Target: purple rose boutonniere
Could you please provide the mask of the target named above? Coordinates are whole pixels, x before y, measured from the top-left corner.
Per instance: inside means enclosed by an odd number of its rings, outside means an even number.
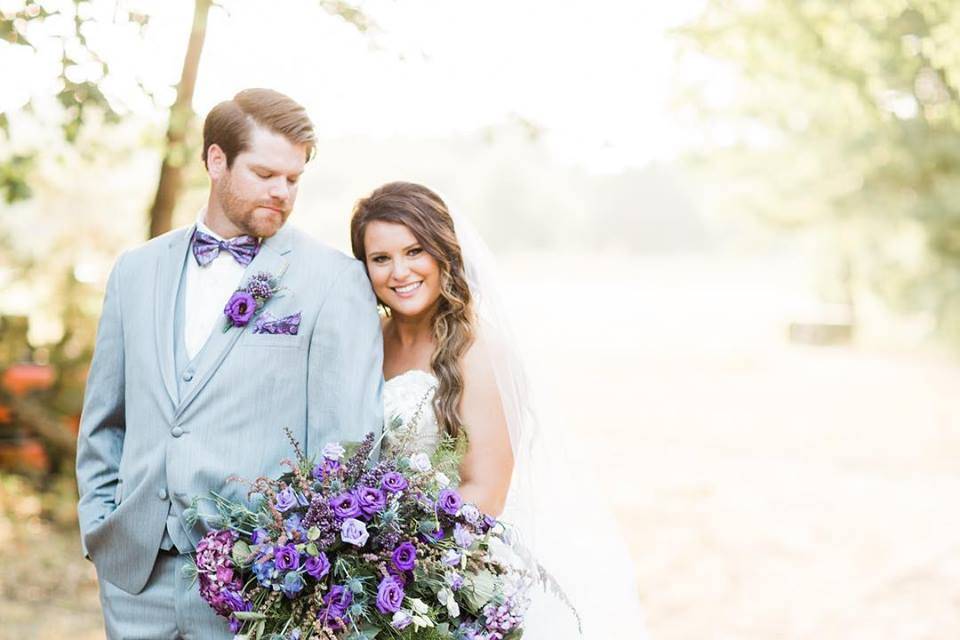
[[[227,324],[224,331],[232,327],[245,327],[261,312],[265,304],[281,290],[277,285],[276,279],[270,273],[260,272],[251,277],[245,286],[239,289],[232,294],[224,309],[224,313],[227,319]]]

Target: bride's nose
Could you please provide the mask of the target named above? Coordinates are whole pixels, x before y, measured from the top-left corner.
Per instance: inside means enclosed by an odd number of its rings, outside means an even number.
[[[392,277],[396,280],[402,281],[410,272],[410,270],[405,260],[400,259],[394,260],[393,264]]]

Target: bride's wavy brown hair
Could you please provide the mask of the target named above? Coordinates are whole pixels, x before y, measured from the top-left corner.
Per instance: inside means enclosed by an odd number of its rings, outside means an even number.
[[[432,318],[432,328],[435,344],[430,367],[440,380],[433,402],[439,424],[445,433],[455,437],[459,434],[461,422],[459,406],[464,386],[461,361],[474,339],[473,304],[465,272],[461,249],[455,234],[453,220],[445,203],[437,194],[422,185],[405,182],[391,182],[380,187],[355,204],[351,221],[351,242],[353,255],[366,265],[364,239],[366,229],[370,222],[379,221],[404,225],[411,231],[426,252],[437,261],[440,272],[440,295],[436,302]],[[390,310],[382,301],[378,301],[388,314]]]

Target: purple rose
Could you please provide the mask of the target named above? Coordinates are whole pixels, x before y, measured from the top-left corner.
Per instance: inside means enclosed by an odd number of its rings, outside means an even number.
[[[275,564],[276,568],[282,571],[289,571],[298,568],[300,559],[299,553],[294,545],[286,545],[277,549],[275,555]]]
[[[464,580],[463,576],[457,573],[452,573],[447,575],[447,583],[450,587],[451,590],[455,592],[460,590],[464,584]]]
[[[353,518],[348,518],[341,524],[341,539],[345,542],[361,548],[365,544],[369,537],[369,533],[366,529],[366,525],[361,521]]]
[[[415,545],[408,541],[401,544],[392,552],[392,561],[398,570],[403,571],[409,571],[413,570],[416,564],[416,559],[417,553]]]
[[[371,487],[361,486],[357,492],[357,495],[361,510],[366,514],[371,516],[382,510],[386,504],[386,497],[383,491]]]
[[[376,600],[376,605],[379,612],[383,614],[398,612],[401,607],[404,596],[404,590],[392,576],[388,576],[383,579],[379,585]]]
[[[442,511],[451,516],[456,516],[457,513],[462,505],[462,500],[458,493],[452,489],[443,489],[438,496],[438,505]]]
[[[408,483],[405,477],[399,472],[392,471],[385,473],[381,480],[381,487],[385,490],[391,493],[397,493],[404,490],[408,487]]]
[[[322,552],[317,556],[308,558],[305,563],[305,571],[315,579],[320,580],[327,574],[330,568],[330,564],[326,555]]]
[[[236,291],[229,299],[224,309],[224,312],[234,326],[246,326],[252,318],[256,310],[256,302],[253,296],[249,293],[245,291]]]
[[[362,514],[360,504],[356,496],[350,492],[345,492],[331,499],[329,503],[335,515],[340,519],[354,518]]]
[[[288,486],[282,490],[276,495],[275,502],[276,508],[281,512],[285,512],[297,505],[297,500],[294,489]]]
[[[474,536],[468,529],[457,523],[454,528],[453,536],[457,545],[465,549],[470,547],[474,541]]]
[[[353,600],[353,595],[351,591],[342,585],[334,585],[324,597],[324,603],[327,608],[327,612],[331,617],[341,618],[345,615]]]
[[[253,530],[251,536],[251,540],[252,544],[257,545],[264,543],[269,541],[269,536],[265,529],[257,528]]]

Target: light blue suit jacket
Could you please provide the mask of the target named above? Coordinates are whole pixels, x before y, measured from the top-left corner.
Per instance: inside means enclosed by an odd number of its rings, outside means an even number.
[[[328,441],[357,440],[382,428],[382,340],[375,299],[362,264],[288,226],[264,242],[240,283],[261,270],[279,276],[284,292],[268,301],[264,310],[279,318],[301,311],[299,335],[254,334],[253,325],[221,331],[227,319],[220,321],[201,352],[190,363],[190,388],[180,397],[174,359],[174,319],[177,291],[194,227],[169,232],[121,255],[110,274],[86,389],[78,443],[77,474],[80,497],[78,512],[84,552],[92,559],[101,577],[131,593],[139,593],[148,581],[164,533],[168,512],[181,513],[195,496],[207,496],[212,489],[230,498],[245,498],[247,488],[229,477],[251,480],[282,473],[281,461],[294,455],[283,429],[288,428],[312,456]],[[202,523],[189,532],[192,544],[204,533]]]

